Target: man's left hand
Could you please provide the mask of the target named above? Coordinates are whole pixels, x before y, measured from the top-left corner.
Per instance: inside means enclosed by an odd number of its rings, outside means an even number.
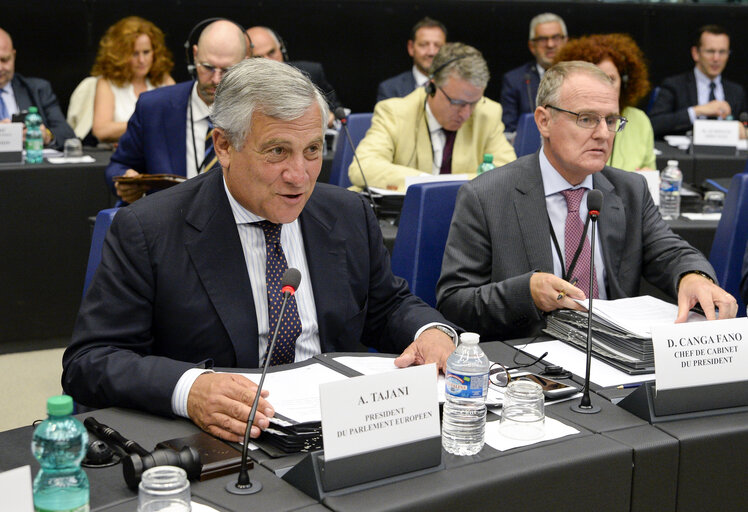
[[[402,368],[413,365],[418,365],[436,363],[438,370],[444,372],[446,369],[446,364],[448,356],[455,350],[455,344],[451,337],[438,329],[430,328],[422,332],[420,336],[411,343],[395,361],[397,367]]]
[[[735,298],[705,277],[695,273],[685,274],[680,281],[678,295],[678,314],[675,323],[681,323],[687,321],[688,311],[698,303],[704,312],[708,320],[716,320],[715,307],[719,309],[719,319],[725,319],[734,318],[737,313],[738,306]]]
[[[49,145],[53,138],[53,135],[50,130],[46,128],[42,123],[40,127],[42,133],[43,139],[43,143],[45,146]]]

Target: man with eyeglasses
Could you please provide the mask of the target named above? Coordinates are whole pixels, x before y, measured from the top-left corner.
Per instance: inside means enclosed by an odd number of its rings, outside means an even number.
[[[357,148],[357,154],[369,186],[404,192],[406,177],[411,176],[459,173],[474,176],[484,154],[492,154],[497,167],[517,158],[513,149],[504,136],[504,127],[501,121],[501,105],[482,96],[490,77],[487,64],[478,50],[462,43],[446,43],[438,52],[432,63],[428,83],[403,98],[391,98],[380,102],[376,105],[370,129]],[[355,160],[349,168],[349,177],[354,186],[363,187],[364,182]]]
[[[538,334],[545,324],[544,315],[558,309],[582,309],[573,299],[584,299],[590,287],[590,235],[583,236],[583,225],[587,215],[587,192],[593,188],[602,192],[603,198],[596,236],[593,293],[596,298],[615,299],[637,295],[642,276],[678,301],[678,321],[685,321],[689,309],[698,302],[710,320],[718,307],[720,319],[734,317],[738,309],[734,298],[715,284],[714,271],[703,255],[675,234],[662,219],[642,176],[606,166],[616,132],[625,128],[625,119],[620,116],[617,92],[610,78],[592,63],[571,61],[559,63],[547,70],[540,84],[535,120],[544,143],[539,151],[485,174],[463,186],[459,191],[444,255],[440,280],[437,285],[437,307],[448,319],[488,340],[518,338]]]
[[[568,37],[567,29],[564,20],[556,14],[546,12],[536,16],[530,21],[528,47],[535,59],[503,75],[500,102],[503,108],[503,120],[507,132],[516,132],[519,117],[525,113],[532,113],[535,109],[535,100],[540,80],[545,72],[552,64],[557,54],[566,42]]]
[[[206,26],[200,34],[197,45],[192,48],[194,65],[190,70],[196,80],[189,81],[143,93],[136,104],[136,108],[106,170],[106,178],[116,195],[126,202],[131,203],[143,196],[148,189],[142,185],[113,183],[116,176],[137,176],[141,174],[170,173],[192,178],[216,165],[217,160],[212,145],[212,126],[208,118],[217,87],[227,69],[244,59],[247,51],[247,41],[243,31],[236,23],[225,19],[213,22]]]
[[[745,89],[740,84],[724,79],[722,75],[730,55],[730,36],[723,27],[716,25],[705,25],[698,30],[690,53],[695,63],[694,70],[667,78],[663,81],[650,114],[655,137],[662,137],[669,134],[684,134],[691,129],[695,120],[701,118],[725,119],[729,116],[735,119],[743,112],[747,110]]]

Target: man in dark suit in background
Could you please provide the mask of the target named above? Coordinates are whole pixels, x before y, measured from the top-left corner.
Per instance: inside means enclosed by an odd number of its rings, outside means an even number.
[[[530,23],[528,47],[535,59],[504,74],[502,81],[502,86],[500,102],[504,110],[502,119],[507,131],[511,133],[516,132],[519,118],[521,114],[535,112],[535,100],[540,80],[545,70],[549,68],[558,52],[567,41],[568,33],[564,20],[553,13],[544,13],[534,17]]]
[[[25,77],[15,72],[15,62],[16,54],[11,37],[6,31],[0,28],[0,122],[10,122],[12,115],[23,111],[27,111],[30,106],[36,106],[43,122],[42,129],[44,145],[58,149],[62,148],[66,139],[76,138],[74,131],[67,123],[49,81],[38,78]]]
[[[113,183],[114,177],[164,173],[176,174],[190,178],[210,169],[216,162],[215,155],[206,139],[210,131],[209,114],[217,86],[228,68],[244,59],[247,51],[246,37],[237,24],[227,20],[218,20],[206,26],[200,34],[197,45],[192,46],[195,80],[157,89],[141,94],[127,128],[106,169],[107,181],[118,196],[126,202],[131,203],[143,196],[147,189],[141,185]]]
[[[589,234],[582,240],[582,225],[587,216],[587,192],[593,188],[602,192],[603,198],[596,239],[594,292],[596,298],[615,299],[637,295],[642,276],[679,302],[677,321],[685,321],[689,309],[698,302],[711,320],[718,306],[720,319],[734,317],[738,308],[734,298],[716,285],[713,268],[700,252],[675,235],[661,217],[641,176],[605,166],[616,134],[623,124],[619,113],[618,94],[609,77],[593,64],[572,61],[560,63],[547,70],[540,84],[535,119],[544,143],[540,150],[463,185],[457,199],[437,289],[437,307],[450,320],[491,340],[531,336],[545,326],[544,314],[561,308],[582,309],[573,299],[585,299],[589,286],[591,252]],[[572,271],[569,267],[580,244],[583,248]],[[578,277],[578,287],[569,282]]]
[[[694,121],[698,118],[712,118],[725,119],[728,115],[737,120],[739,115],[747,110],[745,90],[742,85],[725,79],[721,77],[730,56],[730,38],[725,29],[717,25],[705,25],[698,30],[691,52],[695,65],[694,69],[685,73],[667,78],[662,83],[650,115],[655,137],[662,137],[669,134],[683,134],[692,128]]]
[[[376,217],[361,196],[335,186],[315,182],[321,168],[327,103],[308,78],[296,69],[265,59],[247,59],[230,70],[219,85],[211,117],[215,124],[214,143],[221,167],[118,211],[104,244],[101,264],[82,303],[71,344],[63,358],[63,388],[80,403],[96,407],[121,406],[189,417],[205,431],[231,441],[241,440],[257,386],[238,374],[206,372],[206,366],[250,368],[259,366],[266,354],[280,298],[279,279],[285,268],[298,268],[302,276],[301,286],[289,303],[272,365],[305,359],[321,352],[358,350],[359,342],[386,352],[404,352],[394,363],[400,366],[435,362],[443,370],[457,335],[440,314],[410,293],[404,280],[393,275]],[[256,438],[274,413],[269,400],[261,399],[252,436]]]
[[[312,61],[293,61],[289,59],[287,49],[283,40],[275,31],[267,27],[256,26],[247,29],[247,33],[252,43],[253,47],[251,56],[257,58],[267,58],[280,62],[284,62],[304,72],[323,93],[328,103],[331,112],[328,121],[328,127],[333,126],[334,120],[333,111],[342,106],[333,87],[328,80],[321,63]]]
[[[411,31],[411,36],[407,43],[407,50],[413,61],[413,68],[381,82],[378,87],[377,102],[394,97],[405,97],[418,87],[425,85],[428,80],[429,70],[433,60],[441,47],[446,43],[447,35],[447,30],[444,24],[429,17],[425,17],[416,24]]]

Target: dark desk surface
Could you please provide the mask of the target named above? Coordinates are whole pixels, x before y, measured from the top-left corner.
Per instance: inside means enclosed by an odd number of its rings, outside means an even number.
[[[654,145],[662,153],[656,157],[657,167],[660,171],[665,168],[667,161],[673,159],[678,160],[685,182],[698,185],[708,178],[727,178],[744,171],[748,157],[748,152],[741,151],[734,155],[715,155],[699,153],[692,153],[670,146],[665,141],[657,141]]]

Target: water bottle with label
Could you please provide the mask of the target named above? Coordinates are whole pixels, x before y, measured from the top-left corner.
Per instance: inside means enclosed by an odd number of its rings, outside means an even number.
[[[479,345],[479,335],[475,333],[463,333],[460,337],[460,343],[447,360],[446,383],[446,399],[443,410],[442,433],[442,445],[447,452],[457,455],[475,455],[482,449],[484,442],[486,415],[486,408],[485,404],[488,388],[489,361]]]
[[[31,106],[25,119],[26,133],[25,139],[26,157],[26,163],[34,164],[43,162],[43,137],[41,127],[42,123],[42,119],[38,112],[37,107]]]
[[[660,211],[663,218],[667,220],[677,219],[680,214],[681,191],[682,183],[682,173],[678,166],[678,160],[669,160],[666,167],[660,174]]]
[[[88,437],[86,429],[78,420],[71,415],[73,411],[72,397],[64,395],[50,397],[47,402],[48,418],[39,425],[34,432],[31,446],[34,457],[39,461],[41,468],[33,482],[33,498],[35,510],[39,512],[89,512],[89,480],[80,466],[87,449]]]
[[[477,170],[477,175],[480,175],[485,172],[494,169],[495,165],[493,163],[493,154],[484,154],[483,161],[479,166]]]

